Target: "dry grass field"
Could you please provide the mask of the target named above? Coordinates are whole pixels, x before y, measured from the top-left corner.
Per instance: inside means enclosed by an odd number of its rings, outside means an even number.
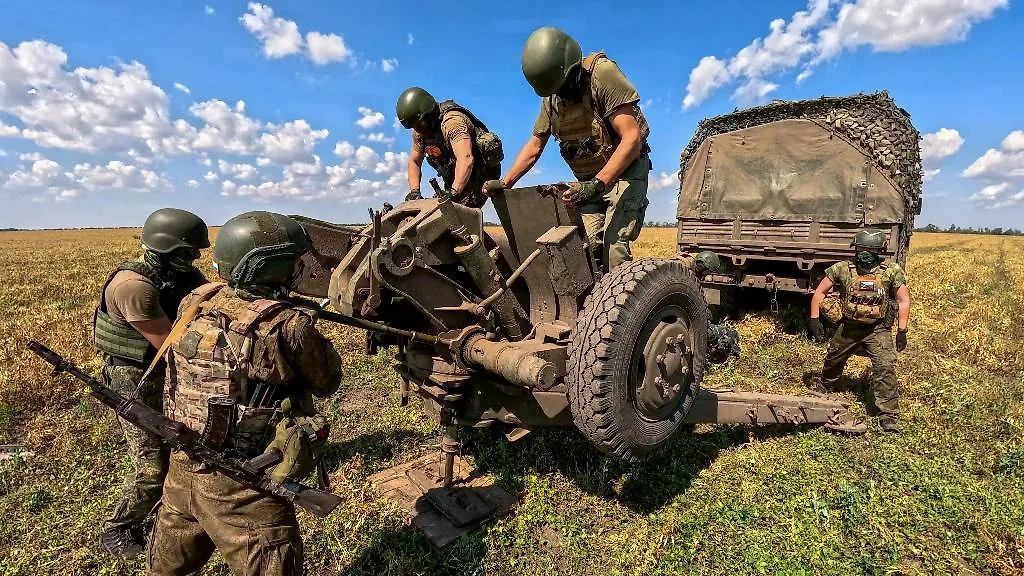
[[[874,424],[863,438],[836,437],[817,429],[800,430],[705,427],[679,438],[656,459],[634,468],[600,458],[573,430],[539,431],[512,445],[495,431],[470,435],[465,452],[521,499],[513,514],[441,552],[432,551],[419,534],[405,525],[400,509],[378,496],[365,478],[438,443],[438,428],[412,407],[400,408],[387,354],[369,358],[362,354],[362,332],[331,326],[325,328],[345,357],[346,380],[340,393],[321,405],[334,424],[328,458],[333,487],[344,503],[324,522],[301,512],[309,574],[1023,574],[1024,567],[1024,238],[915,234],[908,269],[913,302],[909,348],[898,359],[905,433],[884,436]],[[137,231],[0,232],[0,451],[0,575],[144,574],[144,560],[117,561],[103,555],[95,546],[100,523],[116,499],[127,463],[116,421],[67,376],[52,378],[43,363],[24,348],[29,337],[41,340],[95,374],[100,365],[91,348],[89,323],[98,287],[114,264],[138,253]],[[743,351],[741,358],[713,368],[706,384],[800,393],[807,375],[819,369],[825,346],[809,342],[801,330],[805,309],[783,309],[779,315],[750,311],[737,323]],[[673,229],[644,230],[634,252],[640,257],[673,255]],[[869,365],[856,358],[847,369],[850,399],[859,402]],[[217,561],[206,574],[228,574],[226,567]]]

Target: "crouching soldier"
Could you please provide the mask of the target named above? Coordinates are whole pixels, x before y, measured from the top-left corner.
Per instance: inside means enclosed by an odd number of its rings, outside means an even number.
[[[858,232],[851,244],[857,250],[854,262],[839,262],[827,269],[811,300],[810,315],[810,331],[815,340],[822,342],[825,338],[820,318],[821,306],[829,291],[835,286],[841,305],[842,317],[829,345],[821,375],[821,385],[826,391],[834,389],[841,378],[847,359],[861,349],[872,362],[871,390],[880,413],[879,424],[886,433],[900,431],[898,402],[899,394],[894,366],[895,362],[892,332],[893,323],[898,324],[894,350],[903,351],[907,344],[910,299],[905,273],[896,262],[884,262],[882,252],[886,243],[886,235],[882,230],[866,229]]]
[[[285,459],[269,472],[275,481],[302,480],[314,467],[328,436],[327,422],[313,410],[313,396],[325,397],[337,391],[342,378],[341,359],[329,340],[316,330],[314,314],[282,300],[301,277],[300,256],[307,251],[310,242],[300,223],[283,215],[267,212],[247,212],[231,219],[221,228],[214,247],[215,265],[224,284],[201,286],[182,301],[182,311],[200,299],[199,309],[170,347],[165,385],[165,414],[197,431],[212,430],[210,444],[247,459],[273,448],[281,451]],[[173,454],[150,543],[148,563],[151,575],[179,575],[199,572],[216,548],[236,575],[300,574],[304,551],[293,505],[285,499],[250,489],[178,451]]]
[[[94,346],[102,355],[104,362],[102,373],[104,384],[127,396],[137,395],[142,402],[158,411],[161,407],[165,363],[159,362],[145,379],[140,382],[146,368],[167,336],[176,317],[179,303],[186,294],[207,280],[192,264],[200,255],[200,249],[210,247],[207,225],[198,216],[183,210],[164,208],[154,212],[146,219],[141,236],[143,251],[141,259],[120,264],[108,278],[100,291],[100,301],[94,314],[93,329]],[[121,496],[112,514],[106,519],[100,539],[101,548],[114,555],[132,556],[142,552],[145,542],[142,524],[159,500],[168,464],[168,451],[157,437],[119,419],[119,423],[128,447],[132,465],[125,477]]]

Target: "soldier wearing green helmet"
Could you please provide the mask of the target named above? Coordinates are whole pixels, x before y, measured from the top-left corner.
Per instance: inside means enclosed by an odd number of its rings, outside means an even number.
[[[500,176],[500,164],[503,159],[502,145],[497,135],[487,129],[486,125],[467,109],[451,100],[438,103],[430,93],[419,87],[411,87],[402,92],[396,104],[396,114],[402,126],[412,131],[412,142],[408,165],[409,200],[423,198],[420,189],[424,159],[433,167],[444,182],[444,187],[456,202],[479,209],[485,204],[486,198],[481,192],[482,183]]]
[[[833,289],[838,293],[842,317],[828,347],[821,375],[821,385],[826,390],[834,389],[850,356],[859,351],[866,353],[872,363],[871,389],[879,412],[879,424],[886,433],[900,431],[898,402],[899,394],[894,368],[895,356],[892,334],[893,323],[897,324],[895,351],[903,351],[907,344],[910,299],[905,273],[897,263],[884,261],[883,253],[887,243],[886,232],[875,229],[864,229],[857,232],[850,246],[856,249],[855,260],[836,263],[827,269],[811,300],[810,317],[810,331],[815,341],[822,342],[825,338],[820,319],[822,304]]]
[[[315,328],[316,314],[283,299],[302,277],[302,257],[309,249],[309,238],[299,222],[281,214],[254,210],[232,218],[220,229],[214,249],[214,261],[222,282],[206,284],[192,291],[182,302],[180,322],[170,340],[164,394],[164,413],[195,431],[214,430],[208,442],[245,460],[271,450],[280,450],[283,460],[268,472],[279,483],[303,480],[317,465],[329,433],[326,420],[314,410],[313,397],[325,397],[337,391],[343,377],[340,358],[332,343]],[[292,575],[303,571],[303,547],[294,507],[287,499],[247,488],[177,451],[171,453],[170,464],[150,543],[148,563],[150,575],[196,574],[217,549],[235,574]]]
[[[513,186],[535,165],[552,135],[559,144],[560,153],[578,181],[566,184],[562,199],[581,213],[590,245],[606,272],[631,259],[630,244],[640,233],[647,205],[648,172],[652,169],[647,142],[649,127],[640,107],[638,93],[616,64],[601,51],[584,56],[577,41],[559,28],[544,27],[532,32],[523,49],[521,63],[525,77],[541,100],[540,112],[533,127],[533,133],[502,180],[493,180],[484,185],[484,194],[493,195]]]
[[[143,381],[144,371],[169,333],[181,300],[189,291],[206,282],[206,277],[192,264],[200,255],[200,249],[210,247],[207,226],[199,216],[185,210],[165,208],[154,211],[145,222],[141,235],[142,257],[135,261],[124,261],[110,274],[100,290],[100,299],[93,316],[93,345],[103,358],[102,378],[107,385],[126,395],[134,395],[153,408],[160,409],[164,364],[160,361]],[[168,452],[157,437],[119,419],[132,464],[124,479],[121,496],[114,510],[104,523],[99,545],[110,554],[132,556],[142,551],[145,541],[142,531],[143,522],[159,499],[168,464]]]

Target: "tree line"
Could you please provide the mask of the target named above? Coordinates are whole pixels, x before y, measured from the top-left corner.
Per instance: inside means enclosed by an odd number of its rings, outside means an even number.
[[[1011,228],[993,227],[995,228],[983,227],[976,228],[972,227],[960,227],[954,224],[944,229],[933,224],[929,224],[923,227],[918,227],[914,228],[914,232],[938,232],[968,234],[998,235],[1019,236],[1024,235],[1024,231],[1015,228]]]

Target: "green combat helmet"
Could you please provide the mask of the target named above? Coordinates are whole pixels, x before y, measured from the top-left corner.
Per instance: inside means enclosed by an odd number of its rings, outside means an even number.
[[[410,87],[401,93],[396,104],[396,114],[402,126],[408,129],[412,128],[427,115],[439,112],[439,105],[430,93],[420,87]]]
[[[543,27],[534,31],[528,38],[522,52],[521,62],[524,75],[537,94],[542,97],[547,97],[557,92],[568,79],[573,68],[581,64],[582,52],[580,46],[573,38],[563,31],[554,27]]]
[[[851,243],[851,247],[860,247],[877,250],[884,248],[886,241],[886,236],[884,231],[876,229],[863,229],[858,231]]]
[[[706,272],[716,272],[720,269],[721,263],[718,255],[710,251],[702,251],[697,254],[695,259],[696,271],[699,275]]]
[[[288,285],[292,280],[296,259],[306,253],[309,247],[309,240],[304,229],[298,222],[284,215],[265,211],[252,211],[233,217],[224,224],[219,233],[214,248],[214,259],[219,275],[232,286],[277,286]]]
[[[208,248],[210,244],[207,225],[200,217],[188,211],[172,208],[163,208],[155,211],[148,217],[143,227],[141,242],[145,247],[154,252],[165,254],[179,248],[188,248],[199,249]]]

